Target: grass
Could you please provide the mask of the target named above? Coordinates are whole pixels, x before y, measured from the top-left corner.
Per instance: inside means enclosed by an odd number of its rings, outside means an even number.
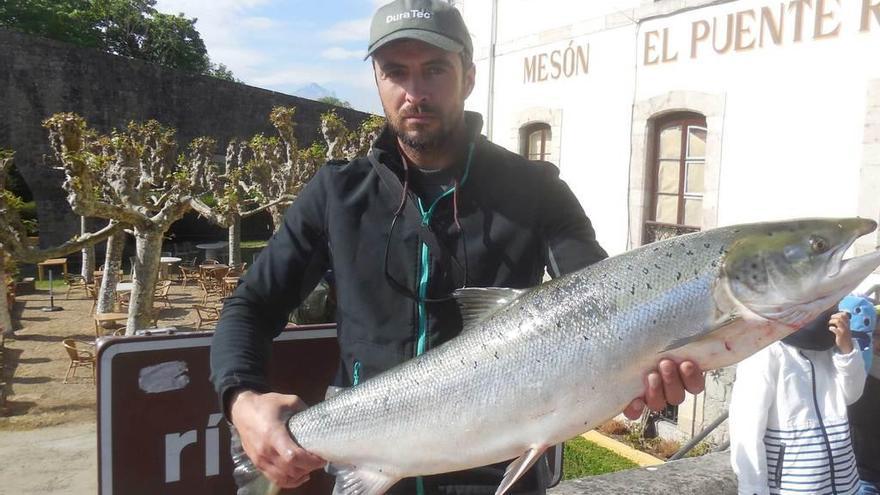
[[[267,245],[268,241],[266,240],[252,240],[248,241],[241,241],[241,249],[259,249],[263,248]]]
[[[566,442],[564,451],[563,466],[564,480],[573,479],[619,471],[639,467],[635,463],[608,450],[582,438],[577,437],[572,440]]]
[[[52,284],[55,291],[62,290],[67,290],[67,285],[63,279],[54,279]],[[50,286],[48,279],[40,281],[35,281],[35,288],[38,290],[43,290],[48,291]]]

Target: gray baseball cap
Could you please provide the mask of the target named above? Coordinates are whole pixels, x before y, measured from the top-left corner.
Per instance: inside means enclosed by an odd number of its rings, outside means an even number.
[[[372,20],[369,45],[367,54],[368,58],[378,49],[390,42],[401,39],[412,39],[419,40],[450,52],[473,54],[472,40],[459,11],[447,2],[442,0],[395,0],[378,9]]]

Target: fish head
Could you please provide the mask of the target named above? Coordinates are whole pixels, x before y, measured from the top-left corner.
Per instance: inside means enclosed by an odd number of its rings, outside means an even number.
[[[878,224],[872,220],[857,218],[840,219],[812,219],[754,224],[740,230],[737,238],[729,244],[722,270],[722,279],[726,284],[727,291],[737,303],[763,318],[783,323],[792,328],[797,328],[813,319],[855,289],[858,284],[880,265],[880,250],[850,259],[844,259],[844,255],[856,239],[875,230]]]

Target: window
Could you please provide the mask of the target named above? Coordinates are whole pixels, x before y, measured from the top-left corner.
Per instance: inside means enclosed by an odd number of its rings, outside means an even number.
[[[678,113],[656,122],[654,128],[654,145],[649,200],[649,207],[643,240],[644,244],[686,233],[700,230],[702,222],[702,213],[707,131],[705,117],[694,113]]]
[[[534,160],[551,161],[551,129],[548,123],[534,123],[522,127],[520,132],[521,154],[530,160]]]

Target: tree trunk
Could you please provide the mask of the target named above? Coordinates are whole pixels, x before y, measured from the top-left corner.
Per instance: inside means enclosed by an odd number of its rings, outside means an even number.
[[[273,206],[269,208],[273,224],[273,233],[277,233],[283,223],[284,216],[286,205],[284,206]]]
[[[98,296],[96,311],[100,313],[113,312],[115,303],[116,285],[119,281],[118,273],[122,266],[122,259],[125,242],[126,233],[122,229],[108,239],[105,257],[104,270],[104,274]]]
[[[241,263],[241,215],[235,214],[228,230],[228,239],[229,243],[228,248],[228,262],[229,266],[235,266]]]
[[[136,244],[136,257],[134,271],[133,289],[130,298],[129,314],[127,322],[126,335],[133,335],[136,330],[152,327],[154,291],[158,275],[163,237],[164,232],[160,230],[153,230],[145,231],[135,228]]]
[[[81,274],[87,283],[94,283],[94,274],[96,261],[95,258],[95,250],[93,244],[90,244],[82,249],[82,261]],[[87,219],[83,216],[81,219],[81,235],[84,235],[90,232],[87,228]]]
[[[6,261],[6,254],[0,249],[0,326],[4,335],[13,335],[14,331],[11,315],[7,301],[7,290]]]

